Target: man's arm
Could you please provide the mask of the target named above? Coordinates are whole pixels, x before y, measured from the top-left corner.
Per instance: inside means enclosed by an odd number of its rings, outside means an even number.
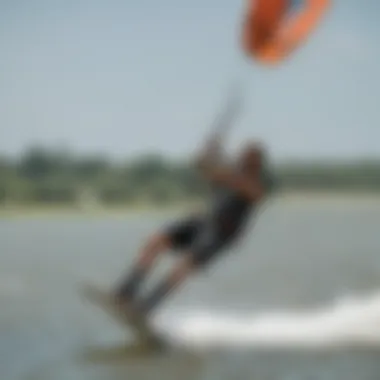
[[[234,190],[238,192],[242,195],[247,199],[253,201],[258,201],[263,197],[264,193],[264,189],[260,182],[261,181],[255,181],[240,174],[229,168],[225,166],[204,166],[203,169],[203,173],[207,180],[213,183],[219,184]]]
[[[216,119],[214,124],[211,129],[213,131],[202,150],[201,154],[196,160],[196,165],[203,173],[203,167],[211,165],[220,164],[224,157],[223,141],[226,137],[226,133],[230,130],[241,108],[241,89],[240,86],[232,90],[235,90],[229,94],[229,98],[225,108],[223,110],[221,115]]]

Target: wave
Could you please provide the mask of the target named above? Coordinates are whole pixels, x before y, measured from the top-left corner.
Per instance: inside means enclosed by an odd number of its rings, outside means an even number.
[[[380,346],[380,293],[362,298],[349,298],[341,299],[329,306],[301,311],[282,310],[250,315],[234,315],[204,310],[195,310],[179,313],[163,313],[154,322],[155,328],[170,338],[174,343],[201,347],[222,346],[235,347],[260,346],[285,347],[306,346],[311,348],[316,347],[363,345],[364,346]]]

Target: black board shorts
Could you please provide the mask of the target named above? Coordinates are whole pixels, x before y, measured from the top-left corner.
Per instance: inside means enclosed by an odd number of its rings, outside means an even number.
[[[188,217],[172,224],[167,227],[164,231],[165,236],[167,236],[173,249],[181,253],[188,253],[192,255],[195,266],[204,266],[226,249],[234,239],[236,234],[227,232],[218,221],[211,218],[201,217]]]

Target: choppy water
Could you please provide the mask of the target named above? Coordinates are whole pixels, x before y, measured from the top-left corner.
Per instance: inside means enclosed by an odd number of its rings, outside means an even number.
[[[134,339],[99,311],[83,303],[78,295],[78,282],[89,280],[106,285],[114,283],[131,261],[143,238],[171,217],[162,215],[92,217],[69,215],[47,219],[20,219],[0,221],[0,377],[5,380],[106,379],[205,379],[309,380],[313,379],[376,380],[380,378],[380,257],[380,203],[336,203],[327,202],[277,203],[267,210],[242,245],[208,272],[194,279],[165,305],[153,321],[157,328],[171,336],[173,343],[191,348],[191,354],[179,349],[160,355],[142,352],[126,346]],[[171,262],[164,261],[152,279],[152,284]]]

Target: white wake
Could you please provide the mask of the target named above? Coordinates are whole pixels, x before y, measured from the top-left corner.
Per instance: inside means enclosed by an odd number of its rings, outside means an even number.
[[[156,328],[168,335],[175,343],[201,347],[221,346],[236,347],[252,346],[293,347],[298,346],[317,347],[361,345],[366,346],[380,346],[380,293],[363,299],[342,299],[328,307],[305,311],[280,311],[253,315],[229,316],[225,314],[208,312],[199,310],[175,315],[161,315],[155,322]]]

